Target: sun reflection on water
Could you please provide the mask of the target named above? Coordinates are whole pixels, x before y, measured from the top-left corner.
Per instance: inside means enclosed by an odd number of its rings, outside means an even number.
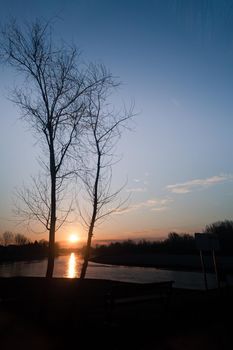
[[[74,253],[71,253],[70,258],[69,256],[68,267],[68,272],[67,274],[68,278],[73,278],[77,276],[77,264],[76,257]]]

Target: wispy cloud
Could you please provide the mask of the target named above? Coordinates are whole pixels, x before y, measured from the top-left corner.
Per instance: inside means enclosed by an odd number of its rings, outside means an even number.
[[[113,213],[118,215],[128,213],[134,211],[138,209],[138,206],[136,205],[129,205],[129,206],[121,208],[119,208]]]
[[[160,198],[158,199],[149,199],[145,201],[130,205],[128,207],[122,208],[120,208],[114,213],[119,214],[123,214],[138,210],[144,208],[148,208],[148,210],[153,211],[164,211],[169,209],[168,204],[170,204],[174,200],[170,198]]]
[[[198,190],[202,190],[213,186],[219,184],[227,182],[233,180],[233,175],[231,174],[222,174],[224,175],[215,176],[203,179],[196,179],[182,183],[176,183],[178,184],[170,185],[166,186],[166,188],[169,192],[179,194],[184,194],[192,192]]]
[[[134,188],[130,188],[126,189],[126,192],[146,192],[147,189],[144,187],[136,187]]]
[[[150,211],[161,212],[168,210],[170,208],[167,206],[163,206],[161,207],[155,207],[151,209],[152,210]]]

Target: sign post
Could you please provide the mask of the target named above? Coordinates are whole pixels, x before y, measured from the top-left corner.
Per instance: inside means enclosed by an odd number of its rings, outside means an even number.
[[[220,284],[219,273],[218,269],[216,256],[215,251],[213,248],[212,252],[213,260],[214,264],[215,272],[217,283],[218,288],[220,291]]]
[[[208,290],[208,287],[207,278],[205,264],[203,256],[202,250],[200,250],[200,256],[202,268],[204,279],[205,289]]]
[[[195,232],[195,237],[196,245],[200,252],[201,263],[203,272],[205,287],[206,290],[208,290],[208,286],[207,279],[206,270],[204,260],[203,251],[207,251],[212,252],[213,261],[214,267],[217,283],[218,289],[220,289],[219,273],[218,272],[216,256],[215,252],[220,250],[218,238],[214,234],[196,233]]]

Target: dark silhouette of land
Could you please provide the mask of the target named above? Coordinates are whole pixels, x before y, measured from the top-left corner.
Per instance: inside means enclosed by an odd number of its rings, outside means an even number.
[[[230,349],[233,341],[232,337],[231,324],[228,320],[232,316],[233,306],[233,289],[230,285],[214,290],[207,291],[173,289],[170,299],[166,291],[164,300],[155,290],[160,291],[156,286],[134,284],[101,280],[86,280],[58,278],[51,279],[41,278],[19,277],[21,278],[0,278],[0,329],[1,349],[14,349],[18,348],[31,349],[66,349],[73,346],[73,341],[77,346],[89,349],[97,348],[106,349],[149,349],[154,348],[163,350],[190,349]],[[162,259],[171,268],[175,268],[174,256],[182,262],[177,268],[185,268],[185,263],[181,260],[194,257],[201,268],[200,261],[193,237],[188,235],[179,235],[172,232],[165,241],[153,242],[142,241],[137,243],[130,241],[113,243],[108,246],[97,246],[91,253],[96,256],[95,261],[115,263],[133,265],[138,258],[138,266],[146,266],[151,257],[155,259]],[[48,253],[47,248],[47,242],[38,242],[0,246],[1,260],[33,259],[46,257]],[[221,229],[220,241],[222,258],[227,260],[232,248],[228,245],[232,237],[231,233],[222,234],[224,227],[229,229],[229,222],[224,222],[223,226],[219,224],[213,226]],[[109,298],[115,286],[119,291],[115,304],[109,315]],[[192,260],[187,270],[192,270]]]
[[[92,249],[92,255],[91,260],[97,263],[121,265],[134,266],[163,268],[185,270],[192,271],[190,270],[198,271],[202,270],[202,266],[199,255],[194,236],[189,234],[178,234],[172,231],[165,240],[157,241],[148,241],[144,240],[136,242],[130,240],[121,242],[117,242],[106,245],[98,245]],[[216,252],[217,263],[221,276],[225,272],[233,272],[233,221],[226,220],[222,222],[217,222],[207,226],[203,233],[213,234],[219,241],[220,250]],[[203,253],[207,272],[214,272],[215,268],[213,263],[212,250]]]
[[[231,319],[233,308],[233,292],[231,288],[222,288],[220,294],[216,289],[209,292],[174,289],[169,304],[165,307],[161,307],[161,300],[154,299],[150,301],[116,307],[110,323],[106,317],[105,298],[113,284],[121,288],[122,293],[127,290],[137,288],[137,284],[133,284],[100,280],[54,279],[50,280],[43,278],[0,278],[0,323],[1,349],[65,349],[72,347],[91,349],[157,349],[161,350],[192,349],[208,350],[223,349],[231,349],[233,341]]]
[[[194,349],[204,350],[231,349],[233,340],[230,320],[233,310],[233,288],[227,284],[223,288],[205,291],[177,289],[173,288],[170,295],[171,283],[165,284],[133,284],[106,280],[74,279],[58,278],[50,279],[34,277],[17,277],[13,278],[0,278],[0,329],[1,349],[65,349],[75,346],[87,349],[157,349],[161,350]],[[168,260],[175,256],[181,260],[188,257],[194,257],[200,263],[193,236],[172,233],[163,242],[137,242],[127,241],[106,246],[98,246],[92,250],[92,255],[96,255],[103,263],[104,256],[107,261],[117,259],[120,264],[130,264],[129,260],[141,257],[138,266],[144,266],[150,257],[164,259],[174,269],[174,262]],[[47,255],[47,242],[19,244],[12,244],[0,247],[1,259],[13,259],[42,257]],[[228,243],[221,251],[225,259],[232,249],[229,245],[231,234],[226,234],[220,241],[223,248],[226,238]],[[162,292],[162,286],[166,286],[166,290]],[[183,262],[179,268],[185,267]]]
[[[179,234],[175,232],[171,232],[166,239],[162,240],[152,241],[142,240],[138,242],[135,242],[131,240],[128,240],[121,242],[110,243],[109,245],[97,245],[92,251],[92,255],[107,255],[144,254],[163,254],[161,253],[170,254],[199,254],[196,245],[194,235],[189,234],[187,233]],[[202,233],[212,234],[216,236],[219,241],[221,254],[224,255],[233,255],[233,221],[229,220],[217,222],[206,226]]]
[[[43,259],[48,257],[48,243],[47,241],[43,241],[39,242],[35,241],[34,243],[28,243],[20,245],[12,244],[10,244],[6,246],[0,245],[0,262],[7,262],[25,260],[36,260]],[[56,244],[55,256],[58,256],[59,252],[59,248]]]

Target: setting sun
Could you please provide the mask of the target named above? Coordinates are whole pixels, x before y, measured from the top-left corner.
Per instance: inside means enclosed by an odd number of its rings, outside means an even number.
[[[68,239],[70,243],[75,243],[79,241],[79,236],[76,234],[74,233],[70,235]]]

